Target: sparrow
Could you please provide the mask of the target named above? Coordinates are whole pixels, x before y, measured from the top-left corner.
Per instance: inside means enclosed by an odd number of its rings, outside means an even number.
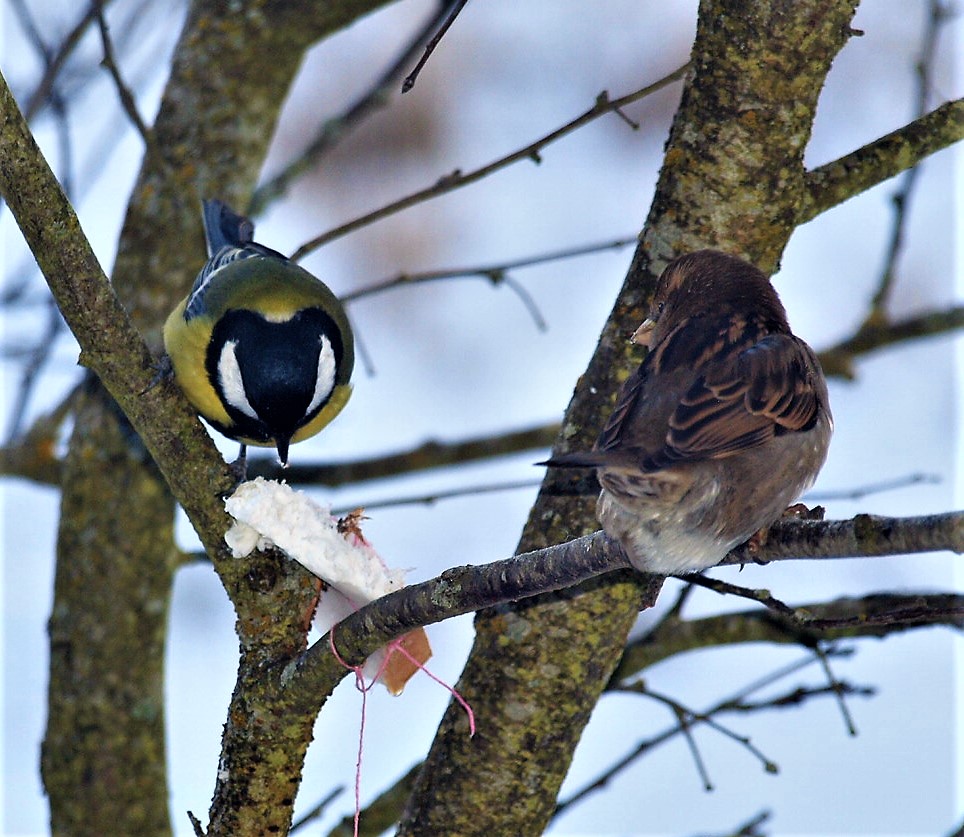
[[[612,414],[591,452],[564,454],[543,464],[556,467],[595,467],[602,489],[597,502],[597,518],[608,535],[619,541],[634,567],[643,572],[667,575],[692,573],[716,565],[729,551],[781,517],[787,506],[813,483],[826,458],[833,426],[825,377],[813,349],[792,333],[782,304],[766,275],[747,261],[721,252],[705,249],[673,259],[658,279],[648,318],[631,338],[650,350],[638,369],[624,384]]]

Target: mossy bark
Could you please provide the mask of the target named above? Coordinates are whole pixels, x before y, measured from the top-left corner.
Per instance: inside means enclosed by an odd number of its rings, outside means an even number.
[[[622,380],[640,360],[626,339],[645,317],[656,276],[670,257],[709,245],[741,255],[772,272],[795,225],[805,183],[803,160],[818,96],[833,59],[847,41],[857,0],[703,0],[692,56],[693,68],[686,80],[651,210],[625,284],[566,413],[556,451],[590,448]],[[469,740],[460,707],[450,704],[423,769],[400,831],[401,835],[539,834],[545,829],[586,720],[615,667],[639,606],[650,604],[661,589],[659,580],[624,575],[477,615],[476,640],[458,688],[480,718],[480,734]],[[565,496],[564,476],[550,470],[518,545],[521,552],[584,534],[595,526],[591,503]]]
[[[66,463],[58,541],[53,613],[49,622],[50,649],[49,718],[42,753],[43,780],[50,793],[51,831],[55,834],[114,834],[162,835],[170,832],[167,801],[164,725],[163,660],[173,565],[171,501],[142,447],[114,422],[97,421],[107,407],[103,390],[94,381],[76,400],[76,428]]]
[[[172,524],[175,503],[140,442],[96,384],[77,410],[64,477],[54,610],[51,622],[51,664],[48,725],[43,754],[43,773],[55,834],[169,834],[163,717],[163,658],[167,605],[174,574]],[[308,46],[388,1],[364,0],[318,3],[253,0],[236,4],[197,0],[191,5],[121,236],[113,277],[114,288],[138,328],[157,351],[162,320],[188,288],[204,257],[199,207],[201,197],[218,196],[243,207],[252,191],[287,90]],[[201,535],[216,560],[238,612],[243,659],[226,735],[234,734],[238,768],[232,794],[217,793],[211,833],[239,835],[286,831],[304,753],[311,736],[311,719],[299,719],[293,729],[276,703],[277,694],[256,675],[265,660],[293,654],[304,645],[304,610],[315,591],[308,576],[269,554],[253,565],[231,567],[210,530]],[[223,516],[217,496],[225,487],[226,471],[195,468],[196,458],[185,456],[183,465],[197,476],[192,490],[209,522]],[[111,360],[88,358],[93,369]],[[214,461],[211,445],[201,461]]]

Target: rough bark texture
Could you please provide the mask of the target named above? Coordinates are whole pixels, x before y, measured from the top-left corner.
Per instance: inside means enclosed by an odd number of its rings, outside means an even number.
[[[95,385],[77,397],[77,426],[88,428],[82,435],[75,434],[65,468],[55,584],[55,605],[49,623],[51,657],[48,704],[51,708],[42,754],[42,775],[50,794],[51,827],[54,834],[117,834],[117,823],[124,823],[124,833],[149,835],[169,833],[165,774],[163,664],[171,575],[175,565],[170,501],[143,447],[104,423],[88,426],[88,417],[103,412],[103,390]],[[131,516],[104,520],[104,508],[129,510]],[[136,513],[129,506],[131,496],[140,501]]]
[[[141,447],[107,398],[92,398],[77,415],[64,482],[52,640],[49,722],[44,748],[44,774],[56,834],[169,834],[162,714],[162,669],[166,604],[173,578],[172,500],[159,474],[140,454]],[[289,85],[308,46],[387,1],[374,0],[310,3],[197,0],[190,9],[121,238],[113,277],[115,289],[141,331],[156,350],[164,316],[186,289],[203,260],[199,198],[216,195],[243,207],[252,190]],[[230,794],[218,783],[211,833],[243,835],[286,831],[304,753],[311,736],[311,719],[299,718],[292,728],[256,675],[265,658],[295,653],[304,643],[304,611],[314,594],[312,581],[274,557],[265,555],[256,565],[239,567],[225,579],[239,612],[243,662],[226,732],[237,748],[232,765],[247,755],[246,769],[236,771]],[[226,473],[222,468],[211,475],[208,506],[213,516]],[[92,626],[124,624],[123,645],[119,636]],[[107,687],[88,688],[93,676]]]
[[[772,272],[794,226],[804,189],[803,152],[809,137],[817,98],[834,56],[846,42],[857,0],[754,0],[705,0],[701,5],[691,71],[672,130],[653,205],[625,285],[566,414],[557,451],[590,447],[611,402],[621,381],[638,361],[625,339],[644,317],[656,274],[677,253],[711,245],[739,254]],[[473,704],[482,731],[470,741],[460,708],[449,706],[400,829],[403,835],[468,834],[539,834],[545,829],[586,719],[614,668],[639,605],[653,601],[659,584],[640,592],[632,583],[600,583],[480,614],[476,620],[477,638],[457,689]],[[518,549],[525,551],[580,535],[594,527],[591,502],[559,496],[561,478],[550,472],[529,518]]]

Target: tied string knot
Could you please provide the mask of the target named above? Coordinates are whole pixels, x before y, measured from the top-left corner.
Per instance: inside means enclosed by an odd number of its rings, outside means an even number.
[[[354,798],[355,804],[353,834],[358,837],[361,811],[360,790],[364,745],[364,737],[367,715],[367,694],[383,674],[392,654],[399,653],[432,680],[446,689],[465,711],[468,719],[470,737],[475,736],[476,728],[474,711],[469,703],[456,689],[434,674],[421,662],[408,652],[403,644],[404,637],[396,638],[385,646],[385,652],[377,670],[370,682],[366,683],[363,664],[352,665],[343,659],[335,646],[333,625],[329,632],[329,646],[334,657],[345,669],[354,673],[356,689],[361,693],[362,699],[354,789]]]

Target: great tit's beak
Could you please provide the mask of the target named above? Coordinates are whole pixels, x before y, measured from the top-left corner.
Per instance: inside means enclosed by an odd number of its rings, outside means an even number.
[[[633,334],[631,338],[631,342],[649,348],[653,330],[655,327],[655,321],[651,318],[647,318],[637,329]]]
[[[290,441],[290,436],[280,437],[280,436],[275,439],[278,455],[283,468],[287,468],[288,464],[288,456]]]

